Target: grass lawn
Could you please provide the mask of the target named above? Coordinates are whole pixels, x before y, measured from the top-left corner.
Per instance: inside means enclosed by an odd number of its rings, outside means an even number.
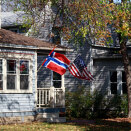
[[[0,125],[0,131],[130,131],[131,129],[131,125],[130,125],[131,123],[126,121],[120,121],[104,120],[97,120],[92,123],[92,124],[88,122],[79,121],[75,122],[59,123],[53,123],[55,124],[47,123],[37,122],[22,124],[3,125]]]

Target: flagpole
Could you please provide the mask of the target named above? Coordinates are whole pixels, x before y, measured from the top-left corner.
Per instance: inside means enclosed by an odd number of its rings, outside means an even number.
[[[38,72],[44,64],[46,62],[46,58],[43,63],[41,65],[37,71]],[[55,49],[57,46],[56,44],[55,46],[49,54],[50,56],[51,54]]]

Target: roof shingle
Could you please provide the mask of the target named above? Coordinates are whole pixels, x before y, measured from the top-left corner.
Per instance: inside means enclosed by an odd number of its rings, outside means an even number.
[[[14,32],[3,29],[0,29],[0,43],[5,44],[3,43],[8,44],[23,45],[28,46],[43,47],[53,48],[55,45],[51,43],[42,41],[38,39],[30,37],[25,36],[21,34],[18,34]],[[57,48],[66,48],[60,45],[58,45]]]

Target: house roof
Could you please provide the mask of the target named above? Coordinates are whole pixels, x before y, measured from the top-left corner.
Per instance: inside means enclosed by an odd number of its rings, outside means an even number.
[[[0,29],[0,42],[2,47],[4,47],[10,45],[10,47],[15,46],[16,49],[18,47],[16,46],[17,44],[19,48],[23,47],[24,46],[26,48],[32,48],[32,46],[34,50],[34,48],[37,49],[44,49],[49,50],[53,48],[54,48],[55,45],[51,43],[42,41],[38,39],[30,37],[25,36],[21,34],[18,34],[14,32],[8,30],[2,29]],[[68,49],[66,47],[59,45],[58,45],[56,49],[59,50],[67,51]]]
[[[22,11],[12,12],[14,11],[10,12],[1,12],[1,26],[3,27],[7,27],[11,26],[9,27],[13,26],[22,25],[25,21],[25,19],[24,19],[27,15]]]

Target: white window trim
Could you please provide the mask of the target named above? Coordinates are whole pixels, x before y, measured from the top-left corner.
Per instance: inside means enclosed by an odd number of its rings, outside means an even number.
[[[6,58],[2,57],[4,58],[1,58],[0,59],[2,59],[2,64],[3,68],[2,66],[3,71],[2,69],[3,79],[3,90],[0,90],[0,93],[33,93],[32,90],[32,74],[33,66],[32,57],[30,56],[21,57],[18,55],[17,54],[15,58],[9,57],[12,55],[8,54],[10,55],[6,56]],[[20,70],[18,69],[20,65],[19,64],[20,60],[24,60],[29,61],[29,88],[26,90],[20,90]],[[7,89],[7,60],[10,60],[8,59],[16,60],[16,88],[15,90],[11,89],[12,90]]]
[[[110,72],[116,71],[117,73],[117,95],[123,95],[122,88],[122,71],[125,71],[121,69],[122,70],[109,70],[108,75],[109,73],[109,84],[108,91],[108,95],[113,96],[116,94],[111,94],[111,89],[110,82],[111,84],[110,79]]]

